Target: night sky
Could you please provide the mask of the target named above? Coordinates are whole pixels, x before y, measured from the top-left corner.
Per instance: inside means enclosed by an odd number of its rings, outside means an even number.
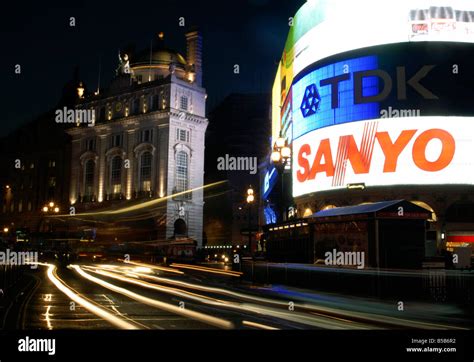
[[[208,94],[208,111],[227,94],[234,92],[270,92],[278,61],[281,56],[288,32],[288,18],[293,15],[305,1],[271,0],[206,1],[170,0],[146,1],[109,1],[102,3],[95,1],[78,1],[70,3],[63,1],[36,1],[29,4],[22,2],[3,2],[0,17],[1,48],[0,67],[2,84],[0,136],[4,136],[16,128],[57,104],[64,84],[72,77],[75,66],[79,66],[80,76],[89,91],[97,88],[100,61],[101,67],[101,87],[106,86],[113,76],[117,63],[117,52],[134,42],[137,50],[147,47],[158,32],[163,31],[165,35],[165,45],[186,56],[185,31],[196,25],[203,33],[203,50],[204,84]],[[20,64],[23,72],[19,75],[14,73],[15,64]],[[179,27],[178,17],[185,17],[186,27]],[[76,17],[76,27],[69,27],[70,16]],[[240,75],[233,74],[234,64],[240,64]]]

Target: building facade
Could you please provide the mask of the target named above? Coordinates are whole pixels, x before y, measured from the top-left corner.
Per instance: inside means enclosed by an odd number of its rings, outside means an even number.
[[[117,75],[108,88],[83,97],[75,109],[81,111],[90,111],[93,119],[68,130],[72,140],[71,182],[69,196],[70,203],[76,213],[94,210],[119,210],[140,205],[147,205],[146,201],[161,200],[158,206],[141,218],[152,218],[152,226],[145,237],[136,235],[137,239],[158,240],[168,240],[175,237],[186,237],[194,239],[200,248],[202,241],[204,150],[205,134],[208,122],[205,116],[206,93],[202,85],[202,37],[195,31],[186,34],[187,54],[186,59],[178,53],[163,46],[162,34],[152,47],[136,54],[120,54]],[[117,236],[109,232],[104,240],[117,240]]]

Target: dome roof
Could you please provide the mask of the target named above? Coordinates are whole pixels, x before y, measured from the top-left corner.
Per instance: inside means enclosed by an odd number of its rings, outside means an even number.
[[[151,64],[154,65],[169,65],[172,63],[178,66],[182,66],[186,65],[186,61],[182,55],[170,49],[165,48],[159,49],[152,51],[150,63],[150,49],[148,48],[141,52],[131,58],[131,67],[140,66],[146,66]]]

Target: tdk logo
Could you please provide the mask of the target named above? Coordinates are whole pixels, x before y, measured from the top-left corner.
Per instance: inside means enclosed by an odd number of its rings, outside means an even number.
[[[315,84],[311,84],[306,88],[301,106],[300,108],[302,112],[304,118],[308,117],[315,114],[319,108],[321,100],[319,93]]]
[[[426,77],[436,65],[425,65],[408,79],[406,72],[406,67],[400,66],[396,68],[396,79],[392,79],[391,75],[385,71],[380,69],[359,71],[352,73],[347,73],[330,78],[324,79],[319,82],[320,87],[331,86],[331,108],[335,109],[340,107],[339,91],[340,83],[353,80],[354,105],[373,103],[385,100],[392,92],[395,87],[398,100],[407,100],[407,88],[410,87],[425,99],[431,100],[439,98],[420,83],[422,79]],[[305,90],[302,103],[300,108],[304,118],[316,114],[321,102],[321,98],[315,84],[311,84]],[[378,78],[381,83],[377,94],[364,95],[364,79],[372,77]]]

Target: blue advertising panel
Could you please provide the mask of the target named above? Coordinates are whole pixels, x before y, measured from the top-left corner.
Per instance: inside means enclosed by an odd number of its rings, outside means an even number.
[[[268,169],[266,173],[264,178],[262,194],[264,199],[266,199],[272,190],[276,183],[278,178],[278,173],[275,167],[271,167],[273,168]]]
[[[358,58],[346,60],[303,72],[296,78],[292,87],[293,121],[293,138],[296,139],[307,133],[317,129],[338,124],[376,118],[380,117],[380,108],[378,103],[369,103],[355,104],[355,82],[353,74],[357,72],[369,71],[378,69],[378,61],[376,56],[366,56]],[[379,94],[379,78],[375,76],[362,77],[362,95],[367,98]]]

